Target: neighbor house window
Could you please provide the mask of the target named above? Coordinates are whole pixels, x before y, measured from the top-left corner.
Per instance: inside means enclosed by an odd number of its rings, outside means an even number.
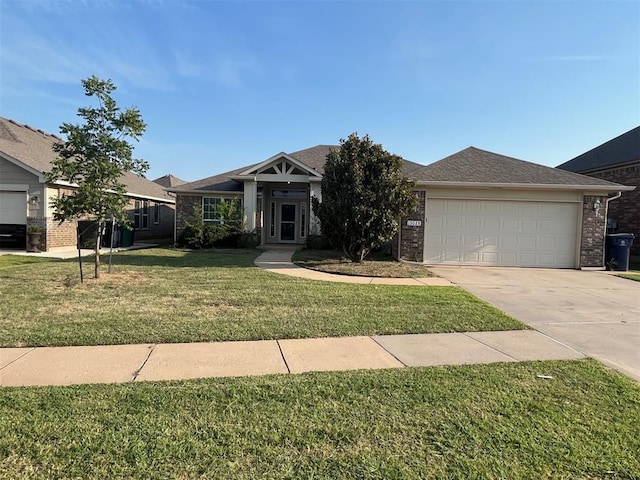
[[[204,222],[218,224],[222,225],[226,222],[242,222],[242,200],[238,198],[208,197],[203,197],[202,204],[202,213]],[[225,218],[225,215],[229,215],[233,218]]]
[[[145,200],[135,200],[134,209],[134,227],[137,229],[141,229],[143,230],[148,229],[149,219],[149,201]]]
[[[155,203],[154,205],[153,212],[153,220],[154,224],[159,224],[160,222],[160,205],[159,203]]]

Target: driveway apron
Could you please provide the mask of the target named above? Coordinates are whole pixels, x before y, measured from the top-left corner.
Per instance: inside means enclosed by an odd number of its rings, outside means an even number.
[[[620,278],[604,272],[522,268],[462,267],[437,266],[429,269],[482,299],[558,341],[570,346],[639,381],[640,377],[640,282]]]

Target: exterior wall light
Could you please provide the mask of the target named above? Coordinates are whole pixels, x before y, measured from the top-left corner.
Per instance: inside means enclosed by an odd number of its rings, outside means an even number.
[[[599,199],[596,199],[596,200],[593,205],[594,211],[595,209],[596,214],[598,214],[601,206],[601,203]]]

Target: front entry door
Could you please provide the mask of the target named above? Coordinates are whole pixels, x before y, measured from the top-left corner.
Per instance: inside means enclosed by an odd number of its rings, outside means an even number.
[[[295,242],[296,226],[296,204],[290,204],[282,203],[280,206],[280,242]]]

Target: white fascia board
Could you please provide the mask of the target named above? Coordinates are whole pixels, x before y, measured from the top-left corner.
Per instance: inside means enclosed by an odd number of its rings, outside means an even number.
[[[137,198],[151,200],[166,203],[175,204],[175,199],[170,199],[162,198],[141,194],[126,191],[125,194],[128,197],[133,198]],[[55,181],[52,185],[69,187],[72,188],[77,188],[78,186],[77,184],[71,183],[64,181]],[[111,189],[106,191],[110,193],[114,193]]]
[[[0,156],[6,160],[25,170],[34,175],[38,177],[39,183],[46,183],[43,172],[37,170],[23,162],[3,152],[0,152]]]
[[[131,198],[135,199],[139,199],[152,200],[158,202],[168,203],[171,204],[175,204],[175,200],[173,199],[169,199],[156,197],[145,195],[128,192],[125,192],[125,195]]]
[[[0,191],[22,192],[28,192],[30,188],[31,187],[27,184],[6,184],[0,183]]]
[[[293,157],[288,154],[284,152],[281,152],[260,163],[249,168],[249,169],[242,172],[238,175],[239,177],[250,176],[254,176],[256,172],[262,168],[267,166],[272,163],[281,158],[284,158],[288,161],[292,163],[301,169],[307,172],[312,176],[317,177],[322,177],[319,173]]]
[[[219,195],[228,196],[243,196],[245,191],[228,191],[206,190],[172,190],[177,195],[186,195],[209,196],[214,195],[221,196]]]
[[[428,181],[417,181],[415,186],[426,187],[452,187],[475,188],[529,189],[532,190],[573,190],[588,191],[607,192],[630,191],[635,189],[635,186],[614,185],[610,186],[604,185],[573,185],[551,184],[508,183],[491,183],[469,182]]]
[[[312,179],[305,175],[297,175],[275,174],[257,174],[255,175],[247,176],[243,177],[237,176],[229,177],[233,180],[242,182],[251,181],[277,183],[308,183]],[[318,181],[322,180],[319,177]]]

